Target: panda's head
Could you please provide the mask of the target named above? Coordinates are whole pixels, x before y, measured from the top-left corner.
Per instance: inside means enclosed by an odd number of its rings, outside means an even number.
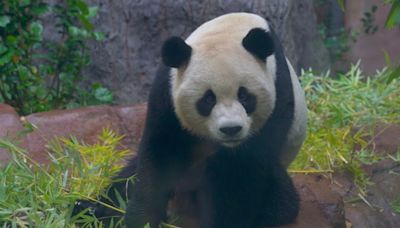
[[[226,147],[234,147],[239,145],[254,134],[263,126],[273,110],[275,100],[274,73],[274,62],[269,64],[269,56],[273,57],[274,47],[273,41],[269,33],[264,28],[253,28],[239,35],[239,39],[234,36],[225,35],[190,37],[185,41],[177,37],[172,37],[165,42],[162,49],[162,56],[164,64],[172,68],[171,91],[176,114],[182,126],[197,136],[210,139]]]

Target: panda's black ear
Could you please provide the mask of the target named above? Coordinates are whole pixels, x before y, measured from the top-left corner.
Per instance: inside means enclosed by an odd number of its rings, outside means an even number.
[[[162,60],[165,65],[171,67],[177,68],[189,62],[192,50],[192,48],[188,45],[187,45],[183,39],[174,36],[166,40],[163,45],[162,50]]]
[[[270,33],[261,28],[252,28],[244,38],[242,41],[242,44],[247,51],[248,51],[256,57],[264,61],[266,61],[267,57],[274,53],[274,43]]]

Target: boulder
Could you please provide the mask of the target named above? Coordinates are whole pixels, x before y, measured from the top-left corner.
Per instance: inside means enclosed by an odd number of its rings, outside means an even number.
[[[129,149],[133,152],[136,147],[141,135],[141,131],[144,123],[146,108],[146,104],[141,104],[134,106],[97,106],[68,110],[59,110],[47,112],[37,113],[30,115],[24,119],[35,126],[34,130],[26,135],[28,143],[28,149],[30,154],[33,159],[42,163],[46,163],[49,159],[45,145],[57,137],[68,137],[73,136],[82,141],[89,144],[96,143],[98,135],[100,135],[103,129],[109,129],[114,130],[117,134],[125,136],[121,143],[121,147]]]
[[[121,148],[128,149],[134,153],[141,136],[145,121],[146,109],[146,104],[140,104],[132,106],[97,106],[66,110],[58,110],[33,114],[20,118],[13,108],[7,105],[0,104],[0,139],[7,139],[20,145],[28,151],[29,156],[39,163],[46,164],[49,160],[48,152],[46,146],[53,140],[57,138],[66,138],[73,136],[79,140],[88,144],[92,144],[96,143],[103,129],[110,129],[114,131],[118,134],[124,136],[120,144]],[[9,153],[0,147],[0,161],[6,163],[9,159]],[[32,126],[30,130],[25,130],[23,126],[24,124]]]

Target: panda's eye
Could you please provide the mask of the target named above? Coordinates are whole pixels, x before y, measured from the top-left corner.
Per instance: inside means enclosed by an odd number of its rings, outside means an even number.
[[[238,99],[241,103],[243,102],[247,102],[248,98],[248,92],[246,88],[242,87],[240,87],[238,93]]]
[[[207,104],[211,104],[214,105],[216,101],[216,98],[214,94],[210,89],[209,92],[208,90],[204,97],[205,101]]]
[[[256,96],[248,92],[248,90],[244,87],[240,87],[238,91],[238,96],[237,94],[238,100],[242,105],[248,114],[249,114],[255,111],[256,107]]]
[[[216,103],[216,97],[212,90],[207,90],[204,94],[201,99],[199,99],[196,103],[196,107],[200,115],[205,116],[211,115],[210,114],[211,112]]]

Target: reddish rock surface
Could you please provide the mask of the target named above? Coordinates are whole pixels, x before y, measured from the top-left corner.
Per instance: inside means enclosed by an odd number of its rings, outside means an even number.
[[[5,104],[0,104],[0,139],[5,139],[13,141],[18,141],[22,143],[24,143],[24,141],[19,137],[19,133],[23,131],[24,129],[22,124],[18,115],[14,110],[13,108]],[[0,149],[0,162],[6,162],[10,159],[8,152],[1,148]]]
[[[350,202],[345,203],[346,219],[355,227],[362,227],[371,228],[380,227],[384,228],[389,227],[400,227],[400,215],[393,210],[391,203],[400,199],[400,162],[392,159],[388,155],[395,157],[400,151],[400,124],[395,124],[379,123],[375,126],[363,130],[368,132],[370,136],[363,137],[365,141],[369,142],[366,148],[371,153],[375,153],[381,160],[372,164],[364,164],[362,167],[367,174],[371,183],[368,187],[365,197],[365,201],[360,199],[354,201],[357,197],[356,188],[348,181],[352,178],[344,178],[344,175],[335,177],[335,181],[342,184],[342,189],[338,190],[345,200]],[[361,146],[357,145],[354,150],[360,150]]]
[[[145,120],[146,108],[145,104],[130,106],[98,106],[69,110],[59,110],[47,112],[37,113],[24,117],[23,119],[34,126],[33,131],[23,135],[22,141],[24,142],[24,146],[28,151],[30,156],[36,161],[42,163],[48,162],[49,157],[47,153],[46,145],[52,140],[56,138],[73,136],[89,144],[97,143],[97,138],[104,128],[108,128],[113,130],[117,133],[125,136],[121,143],[121,147],[129,149],[134,152],[141,136],[141,132]],[[17,133],[23,131],[23,125],[18,116],[12,108],[6,105],[0,105],[0,138],[7,138],[15,141]],[[0,158],[3,162],[8,160],[8,154],[5,150],[0,150]]]
[[[283,228],[316,228],[345,227],[345,215],[343,202],[341,197],[338,193],[331,191],[331,184],[329,179],[320,175],[294,175],[293,180],[301,199],[300,205],[301,207],[299,215],[295,222],[295,223],[280,227]],[[170,208],[180,207],[173,212],[180,218],[178,222],[180,227],[197,227],[197,214],[196,210],[190,202],[190,196],[182,194],[177,197],[175,197],[173,202],[170,204]]]
[[[35,160],[43,163],[47,162],[48,156],[45,147],[45,145],[56,137],[64,137],[75,136],[77,139],[82,140],[89,144],[95,143],[102,130],[106,128],[114,130],[118,134],[125,136],[120,146],[133,150],[138,142],[144,122],[146,110],[146,106],[143,104],[134,106],[97,106],[71,110],[55,111],[32,114],[26,117],[27,121],[38,128],[26,135],[29,146],[29,150],[31,155]]]
[[[393,62],[398,62],[400,55],[400,47],[399,43],[400,37],[400,31],[397,27],[390,30],[384,28],[385,21],[390,9],[390,5],[386,3],[386,6],[382,0],[361,0],[357,1],[346,1],[345,20],[345,25],[347,29],[351,29],[354,31],[361,31],[357,37],[357,41],[352,45],[347,55],[349,61],[355,63],[361,59],[361,67],[363,71],[369,74],[374,74],[377,69],[381,69],[386,66],[384,54],[385,50],[389,55]],[[373,23],[374,25],[378,25],[378,31],[373,34],[367,34],[363,32],[362,18],[366,16],[364,14],[367,12],[371,12],[371,7],[375,5],[379,7],[374,16],[375,21]]]
[[[371,137],[365,139],[369,141],[367,142],[371,142],[368,147],[369,149],[384,155],[387,154],[394,154],[398,152],[400,148],[400,124],[395,124],[379,123],[373,130],[373,137]]]
[[[299,216],[296,223],[283,227],[288,228],[305,228],[316,227],[320,228],[325,227],[346,227],[345,220],[345,213],[342,198],[339,194],[331,190],[332,182],[327,178],[320,175],[297,175],[293,177],[293,179],[301,199],[301,208]]]

